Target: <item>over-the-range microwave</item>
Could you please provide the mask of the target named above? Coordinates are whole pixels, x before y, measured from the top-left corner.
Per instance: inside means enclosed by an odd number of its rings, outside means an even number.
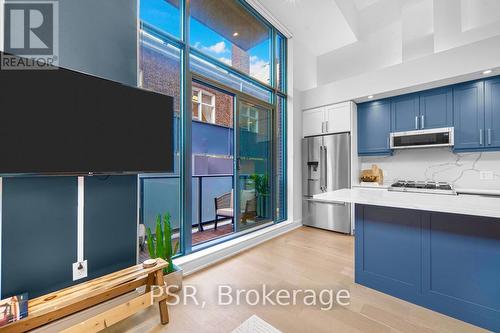
[[[390,148],[393,149],[426,148],[431,147],[450,147],[454,145],[454,127],[447,127],[445,128],[418,130],[390,133]]]

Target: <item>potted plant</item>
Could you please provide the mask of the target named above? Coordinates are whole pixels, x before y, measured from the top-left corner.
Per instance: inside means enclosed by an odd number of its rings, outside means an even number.
[[[173,264],[172,257],[178,252],[179,244],[178,240],[173,247],[172,242],[172,230],[170,221],[171,217],[170,213],[163,214],[165,215],[158,214],[156,221],[156,232],[154,237],[149,226],[147,229],[147,245],[150,257],[153,258],[161,258],[168,262],[168,267],[163,270],[167,286],[177,286],[171,288],[170,291],[179,291],[182,287],[182,279],[183,273],[181,268]]]
[[[267,214],[267,200],[269,196],[269,189],[268,178],[267,174],[262,175],[254,174],[249,177],[253,181],[257,197],[257,217],[265,218]]]

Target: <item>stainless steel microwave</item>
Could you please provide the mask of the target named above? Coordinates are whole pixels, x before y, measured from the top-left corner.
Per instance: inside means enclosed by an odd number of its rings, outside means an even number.
[[[420,130],[401,132],[390,133],[390,148],[393,149],[425,148],[434,147],[450,147],[454,145],[454,127],[448,127],[446,128]]]

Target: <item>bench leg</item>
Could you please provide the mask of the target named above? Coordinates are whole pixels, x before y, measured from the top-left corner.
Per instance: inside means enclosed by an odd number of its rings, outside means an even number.
[[[169,317],[168,308],[166,303],[166,299],[159,301],[159,307],[161,323],[164,325],[169,323]],[[155,272],[155,284],[159,286],[164,286],[164,278],[162,269]]]
[[[146,293],[150,292],[152,287],[155,283],[155,280],[156,278],[154,273],[150,273],[147,278],[146,287],[145,293],[146,291]]]

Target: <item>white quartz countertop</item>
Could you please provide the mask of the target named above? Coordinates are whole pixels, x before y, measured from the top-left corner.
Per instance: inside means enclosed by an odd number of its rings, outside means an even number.
[[[500,197],[495,197],[476,195],[454,195],[432,194],[400,192],[391,192],[386,189],[368,188],[355,188],[351,189],[345,189],[314,195],[312,201],[328,203],[351,203],[402,208],[420,210],[439,212],[499,218],[500,218]]]

